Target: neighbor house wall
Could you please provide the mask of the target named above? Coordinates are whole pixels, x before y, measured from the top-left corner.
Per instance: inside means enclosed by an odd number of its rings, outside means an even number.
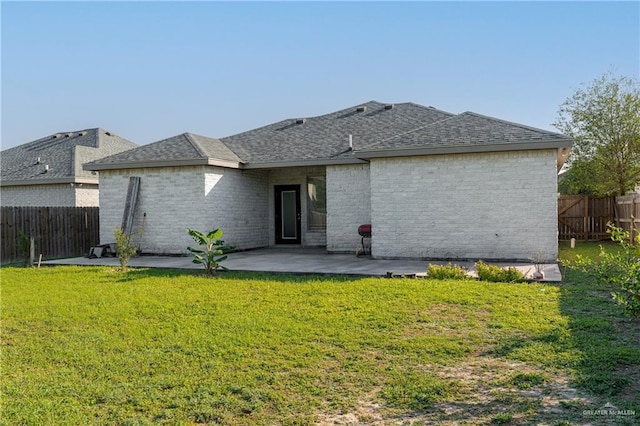
[[[76,184],[72,185],[68,184],[36,185],[18,186],[0,187],[0,201],[3,206],[48,207],[98,207],[98,186],[86,184],[81,188]]]
[[[352,165],[327,166],[327,252],[354,252],[361,243],[361,238],[356,231],[359,225],[371,223],[371,198],[369,164],[364,164]]]
[[[318,166],[314,167],[298,167],[270,169],[268,172],[269,188],[268,186],[269,202],[269,246],[275,245],[275,208],[274,193],[276,185],[300,185],[301,209],[301,245],[308,247],[321,247],[326,245],[326,231],[322,230],[308,230],[307,203],[308,192],[307,191],[307,178],[314,176],[325,176],[325,166]]]
[[[373,228],[372,250],[374,257],[385,258],[494,259],[529,259],[539,252],[548,260],[557,259],[557,225],[556,150],[540,150],[497,153],[447,155],[377,159],[371,160],[371,217]]]
[[[266,246],[266,221],[260,218],[266,217],[267,196],[264,190],[266,183],[265,174],[258,172],[242,172],[238,170],[207,166],[173,167],[104,171],[100,172],[100,215],[101,243],[114,242],[113,230],[121,226],[130,175],[141,177],[140,189],[133,230],[141,229],[144,212],[146,216],[142,241],[142,252],[163,254],[188,254],[186,247],[196,245],[186,231],[189,227],[206,233],[215,227],[223,229],[225,242],[239,249]]]

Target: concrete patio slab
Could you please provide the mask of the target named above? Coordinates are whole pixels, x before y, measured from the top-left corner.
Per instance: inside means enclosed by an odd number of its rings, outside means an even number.
[[[278,248],[265,248],[230,254],[224,265],[233,271],[269,272],[276,273],[297,273],[372,276],[385,276],[389,273],[395,275],[408,275],[425,276],[428,263],[445,264],[449,262],[402,259],[373,259],[369,257],[357,257],[352,254],[327,254],[324,249]],[[133,257],[128,264],[132,267],[168,268],[175,269],[202,269],[201,265],[193,264],[190,256],[143,256]],[[119,266],[118,258],[99,258],[91,259],[80,257],[73,258],[43,261],[42,265],[56,265]],[[557,282],[563,280],[557,264],[544,264],[543,269],[545,277],[544,281]],[[500,266],[515,266],[529,278],[535,270],[534,264],[511,263],[500,263]],[[468,269],[472,276],[475,272],[473,262],[454,262]]]

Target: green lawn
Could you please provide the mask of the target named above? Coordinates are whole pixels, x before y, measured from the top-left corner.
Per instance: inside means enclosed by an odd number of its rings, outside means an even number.
[[[302,424],[359,421],[363,423],[441,422],[477,424],[584,424],[595,419],[583,416],[583,410],[595,410],[608,402],[638,415],[616,417],[618,423],[636,424],[640,418],[640,342],[639,321],[622,317],[620,308],[611,302],[608,287],[567,268],[564,284],[502,284],[460,281],[291,276],[228,273],[214,279],[182,271],[138,269],[125,274],[106,268],[57,267],[37,269],[1,268],[2,424]]]

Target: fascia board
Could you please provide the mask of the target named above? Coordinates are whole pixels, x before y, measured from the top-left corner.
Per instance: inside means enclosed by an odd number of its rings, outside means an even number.
[[[455,154],[493,152],[523,151],[530,150],[535,150],[554,149],[572,146],[572,140],[568,139],[566,140],[540,141],[519,143],[497,144],[465,145],[458,145],[396,149],[365,150],[355,151],[355,155],[359,158],[363,159],[393,157]]]
[[[17,186],[25,186],[46,185],[67,184],[71,183],[84,184],[93,184],[98,185],[99,181],[97,177],[96,178],[86,177],[69,177],[67,178],[37,179],[13,180],[4,180],[0,181],[0,186],[4,187]]]
[[[369,162],[359,158],[343,158],[339,159],[329,159],[307,160],[299,160],[276,162],[272,162],[250,163],[244,164],[243,169],[263,169],[280,168],[295,167],[316,166],[339,165],[362,164],[368,163]]]
[[[181,167],[184,166],[190,166],[209,165],[230,168],[241,168],[241,163],[214,159],[210,158],[196,158],[192,159],[169,160],[149,161],[127,162],[119,163],[97,164],[87,164],[83,165],[84,170],[96,171],[105,170],[134,169],[141,168]]]

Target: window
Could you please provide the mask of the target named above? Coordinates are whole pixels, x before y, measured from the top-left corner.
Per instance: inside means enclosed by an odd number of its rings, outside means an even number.
[[[325,176],[315,176],[307,178],[307,192],[308,196],[307,205],[307,211],[308,217],[307,226],[308,230],[326,230],[326,180]]]

